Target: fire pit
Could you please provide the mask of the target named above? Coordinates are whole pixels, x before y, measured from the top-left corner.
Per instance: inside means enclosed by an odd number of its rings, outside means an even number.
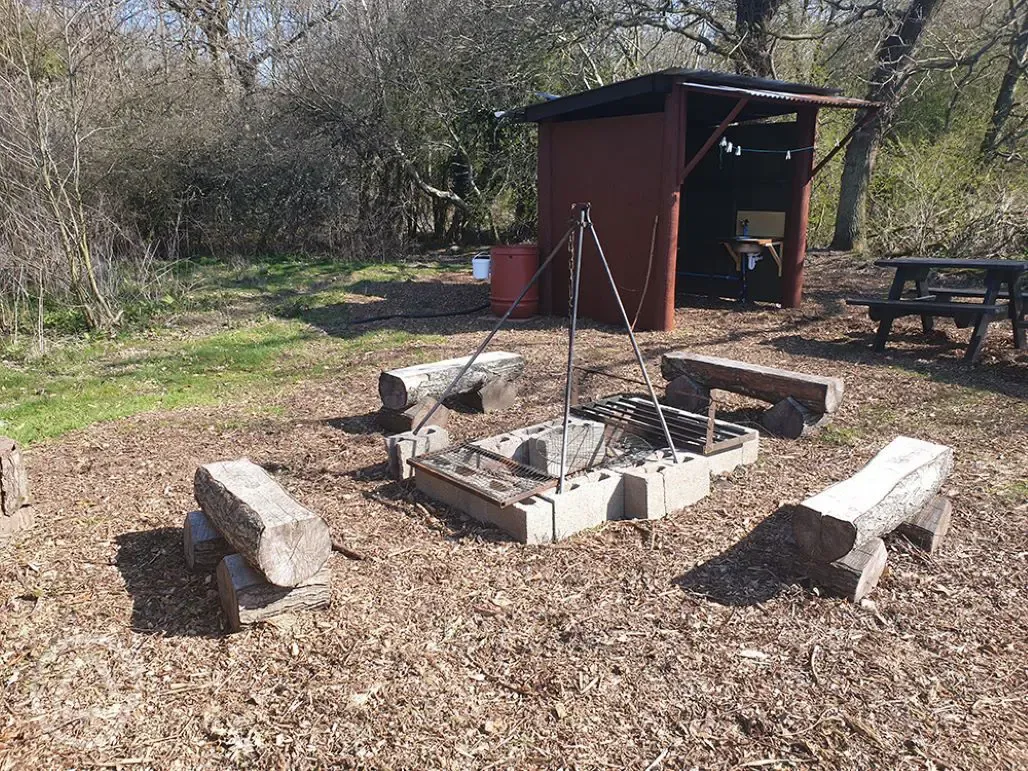
[[[611,519],[640,518],[655,519],[691,504],[708,494],[710,473],[720,473],[756,460],[759,445],[756,431],[722,421],[714,421],[712,437],[706,417],[663,405],[661,409],[674,441],[677,459],[666,446],[653,403],[631,394],[619,394],[574,407],[568,426],[567,481],[562,492],[557,493],[563,421],[555,420],[452,447],[410,460],[419,490],[479,520],[495,524],[523,542],[538,543],[554,541]]]

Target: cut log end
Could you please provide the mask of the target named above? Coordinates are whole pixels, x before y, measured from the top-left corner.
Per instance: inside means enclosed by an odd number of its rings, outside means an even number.
[[[888,555],[884,542],[879,538],[875,538],[859,546],[839,559],[828,563],[809,563],[807,567],[808,574],[821,589],[835,595],[841,596],[853,602],[858,602],[869,594],[877,585],[884,571]]]
[[[853,548],[858,534],[856,526],[851,522],[823,516],[821,512],[801,504],[791,508],[794,538],[797,544],[803,552],[821,562],[830,562],[846,555]]]
[[[422,399],[414,405],[402,411],[397,411],[382,407],[378,414],[378,424],[390,434],[396,434],[410,431],[417,427],[428,414],[436,403],[434,399]],[[449,409],[441,405],[432,414],[427,425],[433,425],[444,427],[448,425]]]

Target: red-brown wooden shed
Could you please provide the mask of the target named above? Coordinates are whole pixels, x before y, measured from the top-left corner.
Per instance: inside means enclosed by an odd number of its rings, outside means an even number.
[[[875,108],[870,102],[842,97],[836,89],[705,71],[671,69],[523,108],[518,119],[538,123],[538,238],[541,255],[548,255],[567,228],[574,203],[591,202],[593,220],[630,318],[639,313],[638,329],[673,330],[676,291],[736,297],[739,270],[725,244],[749,227],[748,235],[774,237],[781,264],[765,258],[746,271],[749,298],[795,307],[801,303],[809,203],[819,108]],[[592,245],[587,244],[582,270],[581,314],[605,322],[621,322]],[[568,308],[569,260],[558,257],[540,280],[543,312],[564,313]],[[733,152],[726,152],[721,140],[732,143]]]

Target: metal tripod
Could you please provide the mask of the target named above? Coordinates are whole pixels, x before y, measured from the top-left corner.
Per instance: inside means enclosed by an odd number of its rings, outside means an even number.
[[[429,420],[507,321],[520,302],[572,236],[576,236],[575,245],[574,274],[568,277],[572,282],[567,368],[565,386],[560,466],[557,493],[563,492],[566,478],[568,435],[571,408],[574,359],[584,239],[586,231],[590,233],[633,348],[636,358],[674,462],[680,461],[674,447],[673,441],[647,370],[631,325],[590,215],[591,204],[584,203],[574,206],[577,217],[533,275],[507,310],[414,430],[419,431]]]

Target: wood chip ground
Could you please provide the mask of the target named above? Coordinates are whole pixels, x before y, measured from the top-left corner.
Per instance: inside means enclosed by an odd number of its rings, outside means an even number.
[[[368,355],[346,370],[267,398],[242,393],[233,405],[145,415],[90,428],[25,451],[37,509],[37,522],[0,557],[0,767],[479,768],[1017,768],[1028,763],[1028,504],[1028,356],[1011,348],[1009,328],[992,326],[981,366],[971,369],[959,362],[968,333],[946,323],[925,343],[916,319],[900,321],[886,356],[869,350],[875,326],[840,298],[882,289],[888,277],[839,258],[812,255],[806,308],[790,312],[704,301],[679,308],[678,331],[638,336],[655,380],[662,351],[680,348],[846,378],[846,396],[831,426],[804,442],[762,438],[760,461],[714,483],[712,494],[689,510],[657,523],[616,523],[551,547],[521,547],[387,479],[376,421],[378,371],[421,360],[468,354],[492,322],[486,316],[368,324],[446,334],[446,344]],[[192,508],[192,473],[200,462],[243,455],[267,466],[299,501],[325,516],[336,538],[368,556],[361,562],[333,555],[332,608],[224,636],[214,584],[185,568],[181,544],[181,517]],[[954,503],[952,528],[944,548],[930,557],[899,538],[889,542],[889,571],[864,607],[817,596],[790,572],[794,559],[779,509],[853,473],[898,433],[956,447],[955,468],[945,490]],[[453,413],[449,429],[460,441],[555,417],[565,352],[561,321],[536,318],[497,336],[496,349],[522,352],[528,363],[516,409],[489,415]],[[486,289],[454,274],[453,282],[411,281],[387,290],[396,307],[441,307],[459,287],[459,307],[484,300]],[[586,324],[577,349],[588,364],[636,378],[628,341],[614,330]],[[718,417],[752,424],[764,405],[728,395]],[[624,385],[589,375],[585,395],[620,390]],[[365,331],[338,325],[333,332],[349,337]]]

